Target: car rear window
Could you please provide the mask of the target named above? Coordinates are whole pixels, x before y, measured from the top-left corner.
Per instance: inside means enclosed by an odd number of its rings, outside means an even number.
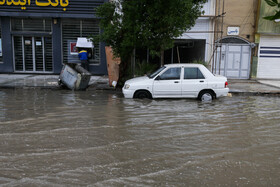
[[[192,67],[186,67],[188,68],[184,68],[184,79],[205,79],[204,75],[203,75],[199,69],[200,68]]]

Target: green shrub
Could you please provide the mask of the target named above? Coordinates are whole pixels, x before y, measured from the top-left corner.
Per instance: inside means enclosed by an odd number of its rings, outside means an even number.
[[[208,63],[203,60],[195,60],[191,63],[196,64],[201,64],[207,67],[208,65]]]
[[[142,62],[136,62],[135,72],[135,76],[141,76],[153,73],[158,67],[158,65],[150,63],[148,63],[144,61]]]

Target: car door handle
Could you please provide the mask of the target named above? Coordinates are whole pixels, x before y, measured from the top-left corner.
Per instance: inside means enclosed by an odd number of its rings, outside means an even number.
[[[179,81],[174,81],[174,83],[179,83]]]
[[[202,81],[198,81],[202,83],[205,81],[201,80]]]

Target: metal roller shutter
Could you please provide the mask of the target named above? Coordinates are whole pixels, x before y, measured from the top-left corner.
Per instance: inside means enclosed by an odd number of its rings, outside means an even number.
[[[259,53],[257,73],[257,78],[270,79],[280,79],[280,36],[261,36],[261,38],[259,48]]]
[[[71,48],[71,43],[75,43],[76,42],[78,37],[89,37],[94,35],[98,35],[100,31],[97,20],[88,20],[70,19],[66,19],[62,21],[63,29],[62,31],[63,35],[63,61],[64,63],[71,62],[80,62],[78,58],[78,54],[73,53],[72,54],[70,50]],[[90,64],[100,64],[100,47],[99,43],[94,43],[94,54],[90,60]]]
[[[1,29],[1,19],[0,21],[0,62],[2,62],[2,42]]]
[[[52,45],[52,38],[51,33],[52,29],[51,24],[51,19],[25,18],[24,19],[18,18],[12,18],[11,21],[11,29],[13,33],[13,50],[14,66],[15,72],[32,72],[49,73],[53,72]]]

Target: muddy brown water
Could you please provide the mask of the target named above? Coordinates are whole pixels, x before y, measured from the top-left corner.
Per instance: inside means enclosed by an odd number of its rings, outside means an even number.
[[[138,186],[274,186],[280,186],[280,97],[274,97],[238,96],[223,98],[207,103],[189,99],[141,100],[125,99],[118,93],[99,91],[74,92],[65,90],[42,90],[9,89],[0,91],[0,186]]]

